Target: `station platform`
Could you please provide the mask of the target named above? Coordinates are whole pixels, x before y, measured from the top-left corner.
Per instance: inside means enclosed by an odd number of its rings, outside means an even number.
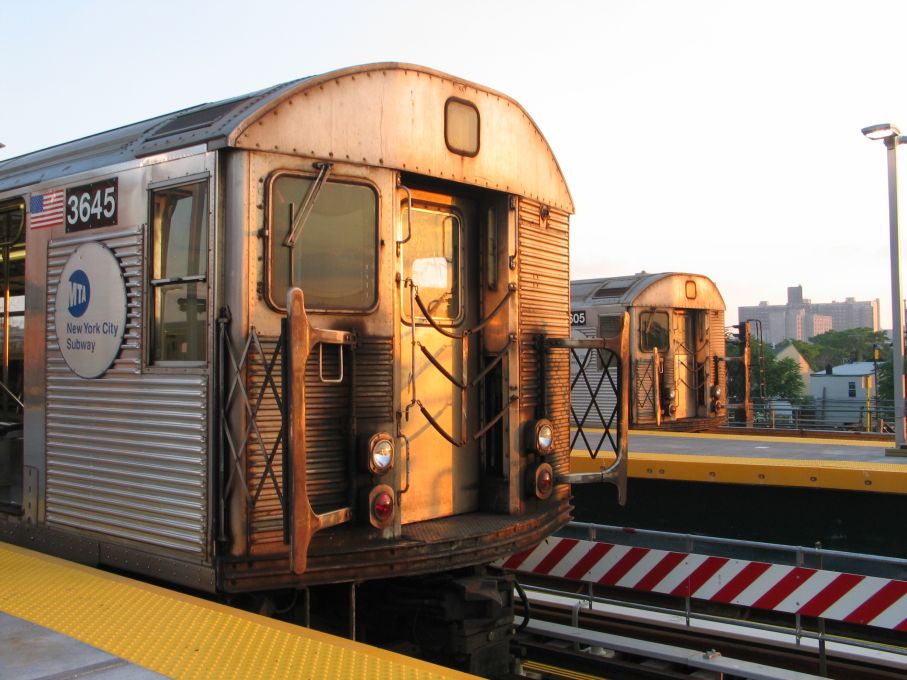
[[[88,677],[145,680],[164,678],[208,679],[213,678],[322,678],[453,679],[473,676],[386,651],[66,561],[0,542],[0,678],[35,679]]]
[[[646,430],[632,430],[629,435],[629,478],[787,487],[796,487],[886,493],[907,493],[907,458],[886,456],[884,451],[892,445],[884,441],[860,441],[844,439],[700,433],[659,432]],[[593,461],[582,447],[576,447],[571,456],[571,472],[596,472],[613,460],[613,454],[601,453]],[[590,440],[602,431],[586,428]]]

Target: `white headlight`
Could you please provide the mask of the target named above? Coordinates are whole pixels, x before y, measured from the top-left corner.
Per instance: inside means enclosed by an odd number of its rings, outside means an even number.
[[[369,442],[369,454],[368,463],[370,471],[374,474],[384,474],[390,470],[393,466],[394,458],[394,447],[393,438],[388,433],[380,433],[373,436]]]
[[[545,419],[540,419],[535,426],[535,439],[534,444],[538,452],[543,453],[547,453],[552,449],[554,442],[554,431],[552,423]]]

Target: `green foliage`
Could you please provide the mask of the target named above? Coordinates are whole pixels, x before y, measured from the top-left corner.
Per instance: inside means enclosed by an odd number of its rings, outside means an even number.
[[[893,365],[893,361],[887,361],[883,362],[879,362],[877,367],[878,383],[878,396],[881,401],[893,402],[894,398]]]
[[[818,370],[818,358],[820,351],[819,347],[808,342],[799,340],[792,340],[791,343],[795,348],[807,362],[812,370]]]
[[[800,403],[806,398],[805,389],[797,362],[790,358],[778,359],[774,350],[768,345],[753,340],[751,352],[751,384],[753,388],[752,394],[756,399],[761,396],[759,388],[763,371],[761,364],[764,360],[765,396],[769,399],[784,399],[794,403]]]
[[[833,330],[811,338],[809,343],[793,341],[794,345],[809,363],[813,371],[821,371],[828,365],[835,366],[856,361],[873,361],[873,347],[878,345],[882,352],[881,360],[886,361],[891,357],[891,348],[885,333],[881,331],[874,331],[866,327],[839,331]]]

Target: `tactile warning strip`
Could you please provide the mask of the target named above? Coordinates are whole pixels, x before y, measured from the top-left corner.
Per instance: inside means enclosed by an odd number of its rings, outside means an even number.
[[[474,677],[397,654],[235,609],[6,544],[0,542],[0,610],[64,634],[132,662],[172,678],[379,678],[383,680]]]

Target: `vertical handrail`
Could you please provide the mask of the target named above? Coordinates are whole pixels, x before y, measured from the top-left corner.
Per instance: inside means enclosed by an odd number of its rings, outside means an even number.
[[[579,366],[578,374],[571,382],[571,392],[581,378],[592,395],[592,402],[581,420],[576,417],[571,401],[571,408],[576,424],[576,432],[571,442],[571,450],[580,437],[586,445],[591,457],[595,458],[605,438],[610,438],[615,458],[611,465],[595,473],[571,473],[558,475],[556,482],[569,484],[610,483],[617,487],[619,504],[624,505],[626,500],[628,460],[629,420],[629,384],[630,380],[629,341],[629,314],[624,312],[620,332],[615,338],[561,339],[546,339],[546,347],[569,347]],[[615,410],[606,422],[595,402],[602,380],[593,391],[584,367],[588,364],[588,352],[593,350],[598,352],[604,366],[602,381],[606,375],[617,397]],[[586,419],[592,407],[597,410],[606,428],[596,448],[591,447],[583,429]],[[576,349],[587,349],[586,359],[581,360],[576,353]],[[618,367],[616,384],[610,370],[612,362]],[[615,442],[610,431],[616,417],[617,437]],[[602,352],[607,352],[609,357],[606,362]]]
[[[305,417],[306,402],[305,395],[305,367],[315,345],[324,342],[335,344],[353,344],[354,336],[347,332],[314,328],[309,324],[304,305],[303,291],[294,287],[287,292],[287,332],[285,340],[287,371],[288,377],[284,387],[288,418],[287,431],[287,455],[291,460],[292,480],[288,487],[292,489],[290,509],[290,566],[294,574],[303,574],[307,569],[308,549],[313,536],[318,531],[352,520],[352,507],[345,507],[321,514],[315,514],[308,497],[307,460]]]

